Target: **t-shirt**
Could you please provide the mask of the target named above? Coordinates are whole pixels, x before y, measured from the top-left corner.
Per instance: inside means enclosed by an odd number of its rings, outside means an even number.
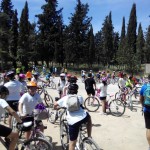
[[[22,84],[18,81],[16,80],[12,80],[14,81],[10,81],[4,84],[4,86],[8,88],[9,92],[9,94],[6,100],[7,101],[19,100],[21,96],[20,95],[20,94],[23,90]]]
[[[105,87],[103,83],[101,83],[99,87],[100,91],[100,97],[107,97],[107,84]]]
[[[144,91],[146,90],[147,86],[147,84],[144,84],[141,89],[140,91],[140,95],[143,96],[144,96]]]
[[[81,108],[80,109],[79,111],[70,112],[67,110],[67,118],[66,118],[69,125],[72,125],[80,121],[86,117],[87,115],[85,110]],[[66,107],[67,108],[67,102],[68,96],[69,95],[65,96],[59,100],[58,99],[57,104],[61,107]],[[83,98],[80,96],[78,96],[79,101],[82,105],[83,103]]]
[[[20,98],[19,103],[22,103],[23,105],[23,113],[24,115],[31,114],[32,114],[32,112],[37,104],[42,102],[42,100],[39,94],[37,93],[34,94],[34,96],[32,96],[28,93],[26,93]]]
[[[95,84],[95,80],[92,78],[87,78],[85,81],[85,88],[89,87],[87,88],[92,89],[93,89],[93,84]]]
[[[4,109],[8,106],[10,106],[8,104],[4,99],[0,99],[0,117],[1,119],[2,115],[5,111]]]
[[[126,84],[126,82],[123,78],[119,78],[119,79],[118,83],[119,87],[124,88]]]

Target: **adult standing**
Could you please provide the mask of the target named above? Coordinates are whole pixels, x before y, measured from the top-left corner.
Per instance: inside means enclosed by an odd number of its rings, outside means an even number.
[[[22,85],[19,81],[15,80],[14,75],[15,77],[15,73],[12,71],[8,71],[6,75],[8,79],[8,82],[3,85],[8,88],[9,92],[9,94],[7,98],[6,99],[6,100],[9,105],[13,110],[18,111],[18,106],[15,104],[14,103],[18,102],[21,96],[20,94],[23,92]],[[10,113],[9,115],[8,122],[10,128],[11,126],[11,122],[12,116]]]
[[[147,150],[150,150],[150,73],[148,76],[148,83],[143,85],[140,92],[140,101],[143,108],[145,122],[146,132],[146,137],[149,145],[149,149]]]

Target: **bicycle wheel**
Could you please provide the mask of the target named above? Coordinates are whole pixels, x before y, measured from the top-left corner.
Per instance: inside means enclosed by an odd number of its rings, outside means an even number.
[[[91,97],[87,97],[84,102],[84,105],[86,109],[90,112],[94,112],[98,110],[100,106],[100,103],[98,98],[97,97],[89,96]]]
[[[50,111],[49,112],[49,122],[54,123],[55,123],[55,122],[58,118],[58,114],[57,110],[52,110]]]
[[[85,137],[80,145],[80,149],[83,150],[100,150],[100,148],[96,142],[91,138],[87,137]]]
[[[50,86],[52,89],[56,89],[56,84],[54,82],[50,82]]]
[[[47,107],[52,108],[53,108],[53,99],[48,93],[44,93],[44,100],[47,106]]]
[[[21,150],[28,150],[26,149],[35,150],[53,150],[53,147],[51,143],[50,143],[46,140],[42,138],[38,137],[39,138],[35,138],[27,140],[23,145],[22,144]]]
[[[69,138],[68,127],[66,123],[64,122],[66,121],[62,121],[60,124],[60,137],[62,148],[64,150],[68,150],[69,148]]]
[[[118,117],[123,115],[125,111],[125,105],[124,104],[121,100],[116,99],[112,100],[109,104],[109,109],[110,113],[114,116],[117,116]]]

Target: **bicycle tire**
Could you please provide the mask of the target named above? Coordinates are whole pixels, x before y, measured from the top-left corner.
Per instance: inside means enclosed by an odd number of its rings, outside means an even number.
[[[44,93],[44,98],[45,104],[48,106],[46,107],[53,108],[53,102],[54,104],[53,99],[48,93]]]
[[[68,127],[66,123],[64,122],[66,121],[62,121],[61,123],[60,121],[60,137],[62,148],[64,150],[68,150],[69,148],[69,138]]]
[[[12,115],[11,124],[11,128],[13,131],[17,131],[16,124],[17,126],[17,122],[15,117],[13,116]]]
[[[31,150],[36,150],[34,149],[39,150],[53,150],[53,147],[51,143],[50,143],[46,140],[42,138],[38,138],[40,137],[36,138],[30,139],[24,142],[21,148],[21,150],[26,150],[27,148]]]
[[[57,119],[58,121],[58,115],[56,111],[57,110],[53,110],[49,111],[49,119],[48,119],[50,123],[55,123],[56,121]]]
[[[50,82],[50,86],[52,89],[56,89],[56,84],[54,82]]]
[[[117,116],[118,117],[123,115],[125,111],[125,107],[126,108],[123,101],[122,101],[118,99],[116,99],[112,100],[109,104],[109,110],[110,112],[113,116]]]
[[[99,99],[96,97],[90,96],[86,98],[84,102],[84,107],[90,112],[95,112],[99,109],[100,105]]]
[[[100,148],[96,142],[91,138],[87,137],[85,137],[80,145],[80,149],[85,150],[83,149],[90,150],[100,150]]]

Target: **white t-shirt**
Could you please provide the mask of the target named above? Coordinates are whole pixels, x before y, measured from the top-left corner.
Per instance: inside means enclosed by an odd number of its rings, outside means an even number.
[[[69,125],[72,125],[80,121],[86,117],[87,115],[85,110],[81,108],[80,109],[79,111],[70,112],[67,110],[67,118],[66,118]],[[61,107],[66,107],[67,108],[67,102],[68,96],[69,95],[65,96],[58,101],[57,100],[57,104]],[[83,104],[83,98],[80,96],[78,96],[79,100],[80,103]]]
[[[0,117],[1,119],[2,115],[5,111],[4,109],[8,106],[10,106],[8,104],[4,99],[0,99]]]
[[[20,97],[20,93],[24,90],[23,89],[22,85],[19,81],[15,80],[14,81],[10,81],[4,84],[4,86],[8,88],[9,92],[9,94],[6,100],[7,101],[19,100],[21,96]]]
[[[21,112],[25,115],[30,114],[32,114],[32,112],[37,104],[42,102],[42,100],[39,94],[37,93],[36,92],[34,96],[31,96],[28,92],[24,94],[23,95],[20,99],[19,102],[20,103],[24,104],[23,105],[23,110],[22,111],[24,112]]]
[[[101,83],[99,87],[100,91],[100,97],[107,97],[107,84],[105,87],[103,83]]]
[[[119,78],[119,79],[118,83],[121,88],[124,88],[126,83],[126,80],[122,79],[124,78]]]

